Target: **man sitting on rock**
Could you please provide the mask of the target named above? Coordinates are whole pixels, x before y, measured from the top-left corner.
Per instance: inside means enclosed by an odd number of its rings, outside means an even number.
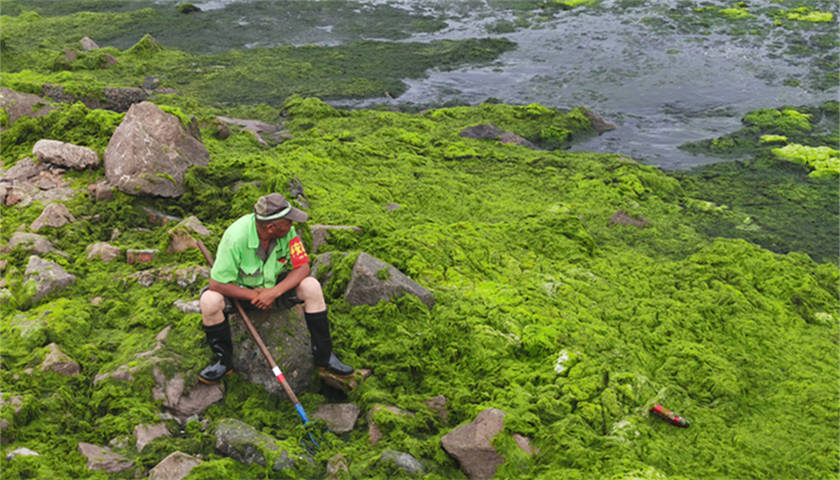
[[[354,369],[340,361],[333,352],[326,305],[319,281],[310,275],[309,259],[300,238],[296,233],[293,222],[305,222],[308,217],[306,213],[291,206],[283,194],[273,193],[258,199],[253,213],[242,216],[227,228],[218,247],[209,285],[200,295],[200,309],[207,340],[218,361],[200,371],[200,381],[207,383],[216,383],[223,377],[232,372],[232,344],[228,312],[232,311],[231,299],[247,301],[243,306],[267,310],[275,304],[288,308],[300,303],[304,303],[304,316],[310,335],[315,365],[341,376],[353,374]]]

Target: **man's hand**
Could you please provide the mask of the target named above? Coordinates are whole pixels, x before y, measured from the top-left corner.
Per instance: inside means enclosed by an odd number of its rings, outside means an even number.
[[[250,300],[251,304],[260,309],[265,310],[270,309],[279,295],[275,294],[274,289],[258,288],[253,290],[254,294]]]

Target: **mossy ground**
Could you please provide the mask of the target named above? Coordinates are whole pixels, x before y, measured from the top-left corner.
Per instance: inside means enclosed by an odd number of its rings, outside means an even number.
[[[317,99],[291,96],[279,108],[259,104],[222,109],[212,96],[167,96],[155,100],[180,116],[207,121],[220,112],[284,123],[292,139],[267,149],[244,131],[220,141],[209,126],[201,133],[212,163],[187,173],[185,194],[177,200],[138,198],[118,193],[111,202],[94,202],[84,193],[66,203],[77,222],[41,232],[69,256],[45,255],[78,277],[75,285],[30,306],[31,290],[21,282],[28,255],[20,246],[0,256],[10,294],[1,303],[2,395],[22,397],[21,413],[4,404],[0,415],[11,422],[3,452],[25,445],[41,455],[0,461],[4,478],[136,478],[176,449],[205,459],[187,478],[321,478],[328,459],[339,452],[347,459],[350,478],[396,478],[403,472],[377,459],[386,448],[407,452],[422,461],[428,479],[466,478],[440,446],[441,436],[489,406],[507,411],[505,434],[495,442],[507,459],[497,478],[756,478],[825,478],[838,476],[838,270],[829,229],[804,230],[802,221],[836,223],[836,184],[808,176],[808,169],[771,156],[778,143],[759,140],[773,134],[809,146],[817,134],[836,139],[837,131],[815,129],[816,111],[829,118],[831,107],[784,107],[750,117],[759,125],[791,109],[808,116],[812,131],[802,132],[803,122],[753,131],[755,162],[726,164],[732,171],[674,178],[618,155],[531,149],[459,137],[462,128],[488,122],[547,146],[562,146],[590,132],[578,111],[558,112],[538,105],[512,106],[489,103],[411,113],[336,110]],[[235,417],[280,440],[282,448],[299,455],[305,432],[291,405],[234,375],[226,378],[226,398],[203,413],[210,426],[169,424],[174,436],[155,440],[140,454],[132,447],[135,424],[157,422],[163,406],[152,398],[151,366],[134,358],[155,346],[154,335],[171,325],[165,354],[175,356],[190,385],[209,357],[197,314],[182,314],[171,303],[195,298],[202,285],[183,287],[164,281],[145,288],[127,276],[141,269],[203,265],[199,252],[165,253],[168,226],[150,224],[143,206],[179,216],[197,215],[213,232],[207,244],[213,250],[225,227],[268,191],[284,191],[295,176],[304,184],[313,223],[360,225],[364,233],[336,232],[325,250],[349,251],[325,289],[330,304],[336,350],[351,365],[373,368],[374,375],[346,398],[367,411],[376,404],[394,405],[417,414],[408,418],[380,411],[375,418],[386,436],[370,446],[364,426],[342,437],[326,434],[314,462],[294,472],[276,473],[258,466],[246,467],[215,452],[212,426],[220,418]],[[169,48],[143,56],[140,51],[106,50],[121,58],[118,71],[78,69],[57,73],[46,67],[74,37],[20,52],[31,71],[14,73],[3,72],[3,84],[25,89],[47,80],[74,87],[134,84],[147,74],[166,76],[161,59],[189,58],[212,65],[208,58]],[[68,105],[42,119],[21,120],[0,136],[4,166],[13,165],[44,135],[102,150],[122,115]],[[362,250],[389,262],[434,292],[437,304],[430,310],[412,296],[373,306],[350,307],[342,298],[355,254]],[[103,445],[122,438],[128,446],[116,448],[139,465],[132,471],[114,475],[88,471],[75,446],[82,441]],[[87,260],[85,246],[109,239],[115,227],[123,233],[113,243],[123,248],[157,248],[161,252],[150,265]],[[71,378],[37,370],[51,341],[82,365],[82,375]],[[43,205],[2,209],[0,244],[38,217]],[[760,190],[779,197],[765,206],[792,223],[770,222],[745,203],[723,201],[725,194],[744,198]],[[680,430],[646,414],[654,401],[689,418],[692,427]],[[93,377],[133,362],[139,368],[132,383],[110,379],[93,386]],[[750,215],[760,233],[733,235],[711,227]],[[298,393],[308,413],[327,401],[346,399],[325,389]],[[608,224],[617,209],[651,220],[647,228]],[[423,401],[440,393],[448,398],[449,424],[445,424]],[[102,170],[67,173],[71,184],[81,189],[105,176]],[[507,435],[516,432],[529,436],[541,453],[527,458]],[[761,183],[752,183],[749,172],[766,163],[774,168]],[[796,240],[812,230],[816,243]]]
[[[168,349],[182,357],[182,369],[194,375],[208,357],[196,314],[184,315],[171,306],[174,299],[194,299],[200,284],[185,290],[163,282],[146,289],[125,277],[139,268],[202,264],[199,253],[161,254],[149,267],[86,260],[84,246],[107,239],[115,226],[125,233],[116,243],[122,247],[166,247],[167,227],[150,225],[139,207],[151,206],[176,215],[197,214],[212,230],[211,249],[230,220],[249,210],[260,193],[285,190],[289,178],[298,177],[305,187],[312,218],[320,223],[359,225],[364,234],[337,233],[327,250],[366,251],[394,265],[435,293],[438,304],[430,311],[412,296],[370,307],[351,307],[341,298],[350,266],[338,264],[336,277],[327,285],[338,352],[351,364],[373,368],[375,375],[348,396],[364,410],[385,403],[419,413],[411,418],[380,414],[385,439],[371,447],[362,427],[340,439],[327,433],[316,462],[296,474],[308,478],[322,476],[326,459],[339,452],[347,458],[352,478],[390,478],[400,473],[377,459],[384,448],[409,452],[423,462],[428,478],[459,478],[462,474],[440,447],[441,436],[482,409],[493,406],[507,411],[506,430],[532,437],[541,454],[529,459],[504,439],[498,445],[509,460],[498,473],[501,478],[583,478],[640,476],[671,478],[823,477],[837,473],[837,268],[797,253],[780,255],[741,240],[714,239],[703,232],[697,215],[684,214],[692,199],[675,179],[616,155],[539,151],[458,137],[460,129],[489,120],[530,138],[550,109],[487,104],[411,114],[373,111],[338,111],[315,99],[291,98],[282,111],[293,139],[267,150],[245,133],[216,141],[209,130],[203,136],[214,160],[189,175],[187,194],[174,203],[119,195],[114,202],[94,203],[82,194],[68,205],[80,221],[46,235],[70,256],[46,255],[79,277],[76,285],[36,305],[6,303],[3,307],[4,392],[23,396],[25,410],[13,420],[8,448],[27,445],[42,456],[4,461],[4,471],[25,478],[70,477],[107,478],[87,471],[74,448],[79,440],[104,445],[114,437],[129,436],[135,424],[155,421],[161,405],[151,399],[150,367],[142,367],[133,383],[109,381],[92,386],[94,375],[112,370],[152,347],[154,334],[172,325]],[[305,434],[290,405],[233,376],[226,380],[226,399],[204,412],[209,421],[232,415],[281,440],[285,449],[303,454],[297,440]],[[246,467],[214,453],[212,435],[194,422],[171,438],[158,439],[142,453],[127,452],[143,471],[177,449],[207,459],[189,478],[269,476],[261,467]],[[83,365],[83,375],[70,379],[34,369],[43,358],[44,346],[52,340]],[[688,417],[693,425],[685,431],[648,416],[646,408],[655,400]],[[4,210],[3,239],[39,215],[40,205]],[[10,261],[4,275],[11,286],[19,284],[27,256],[16,249],[2,257]],[[650,227],[608,226],[609,218],[618,208],[652,220]],[[446,426],[422,401],[440,393],[449,399],[450,423]],[[309,412],[328,399],[320,392],[300,392]],[[263,184],[232,191],[234,180],[259,180]],[[100,172],[74,174],[80,184],[99,179]],[[554,368],[562,355],[571,356],[559,374]],[[70,106],[60,111],[71,117],[84,107]],[[15,137],[26,147],[37,137]],[[565,117],[554,112],[550,121],[561,124]],[[393,201],[402,207],[392,212],[384,207]]]

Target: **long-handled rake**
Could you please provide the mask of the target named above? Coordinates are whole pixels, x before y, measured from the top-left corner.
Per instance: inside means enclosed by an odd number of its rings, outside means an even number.
[[[280,369],[241,305],[237,299],[233,299],[234,304],[245,325],[262,353],[269,364],[274,375],[284,389],[288,397],[292,402],[298,414],[302,420],[305,426],[309,426],[311,422],[307,416],[303,407]],[[213,258],[209,251],[202,241],[191,237],[193,240],[188,242],[200,250],[208,263],[212,266],[214,262]],[[313,436],[311,431],[307,431],[308,435],[315,449],[320,446]],[[311,448],[302,441],[304,447],[309,451]]]

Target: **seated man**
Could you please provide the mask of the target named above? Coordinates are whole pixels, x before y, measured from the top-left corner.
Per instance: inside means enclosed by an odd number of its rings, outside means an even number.
[[[309,260],[302,243],[293,226],[293,222],[306,222],[308,215],[304,212],[291,206],[282,194],[273,193],[257,199],[254,213],[242,216],[227,228],[218,247],[209,285],[200,295],[200,309],[207,340],[218,361],[200,371],[200,380],[206,383],[215,383],[232,371],[232,341],[227,313],[232,309],[231,299],[239,299],[243,306],[267,310],[277,302],[287,308],[299,303],[304,303],[304,316],[310,334],[315,366],[326,368],[337,375],[349,375],[355,370],[340,361],[333,352],[326,305],[320,283],[310,275]]]

